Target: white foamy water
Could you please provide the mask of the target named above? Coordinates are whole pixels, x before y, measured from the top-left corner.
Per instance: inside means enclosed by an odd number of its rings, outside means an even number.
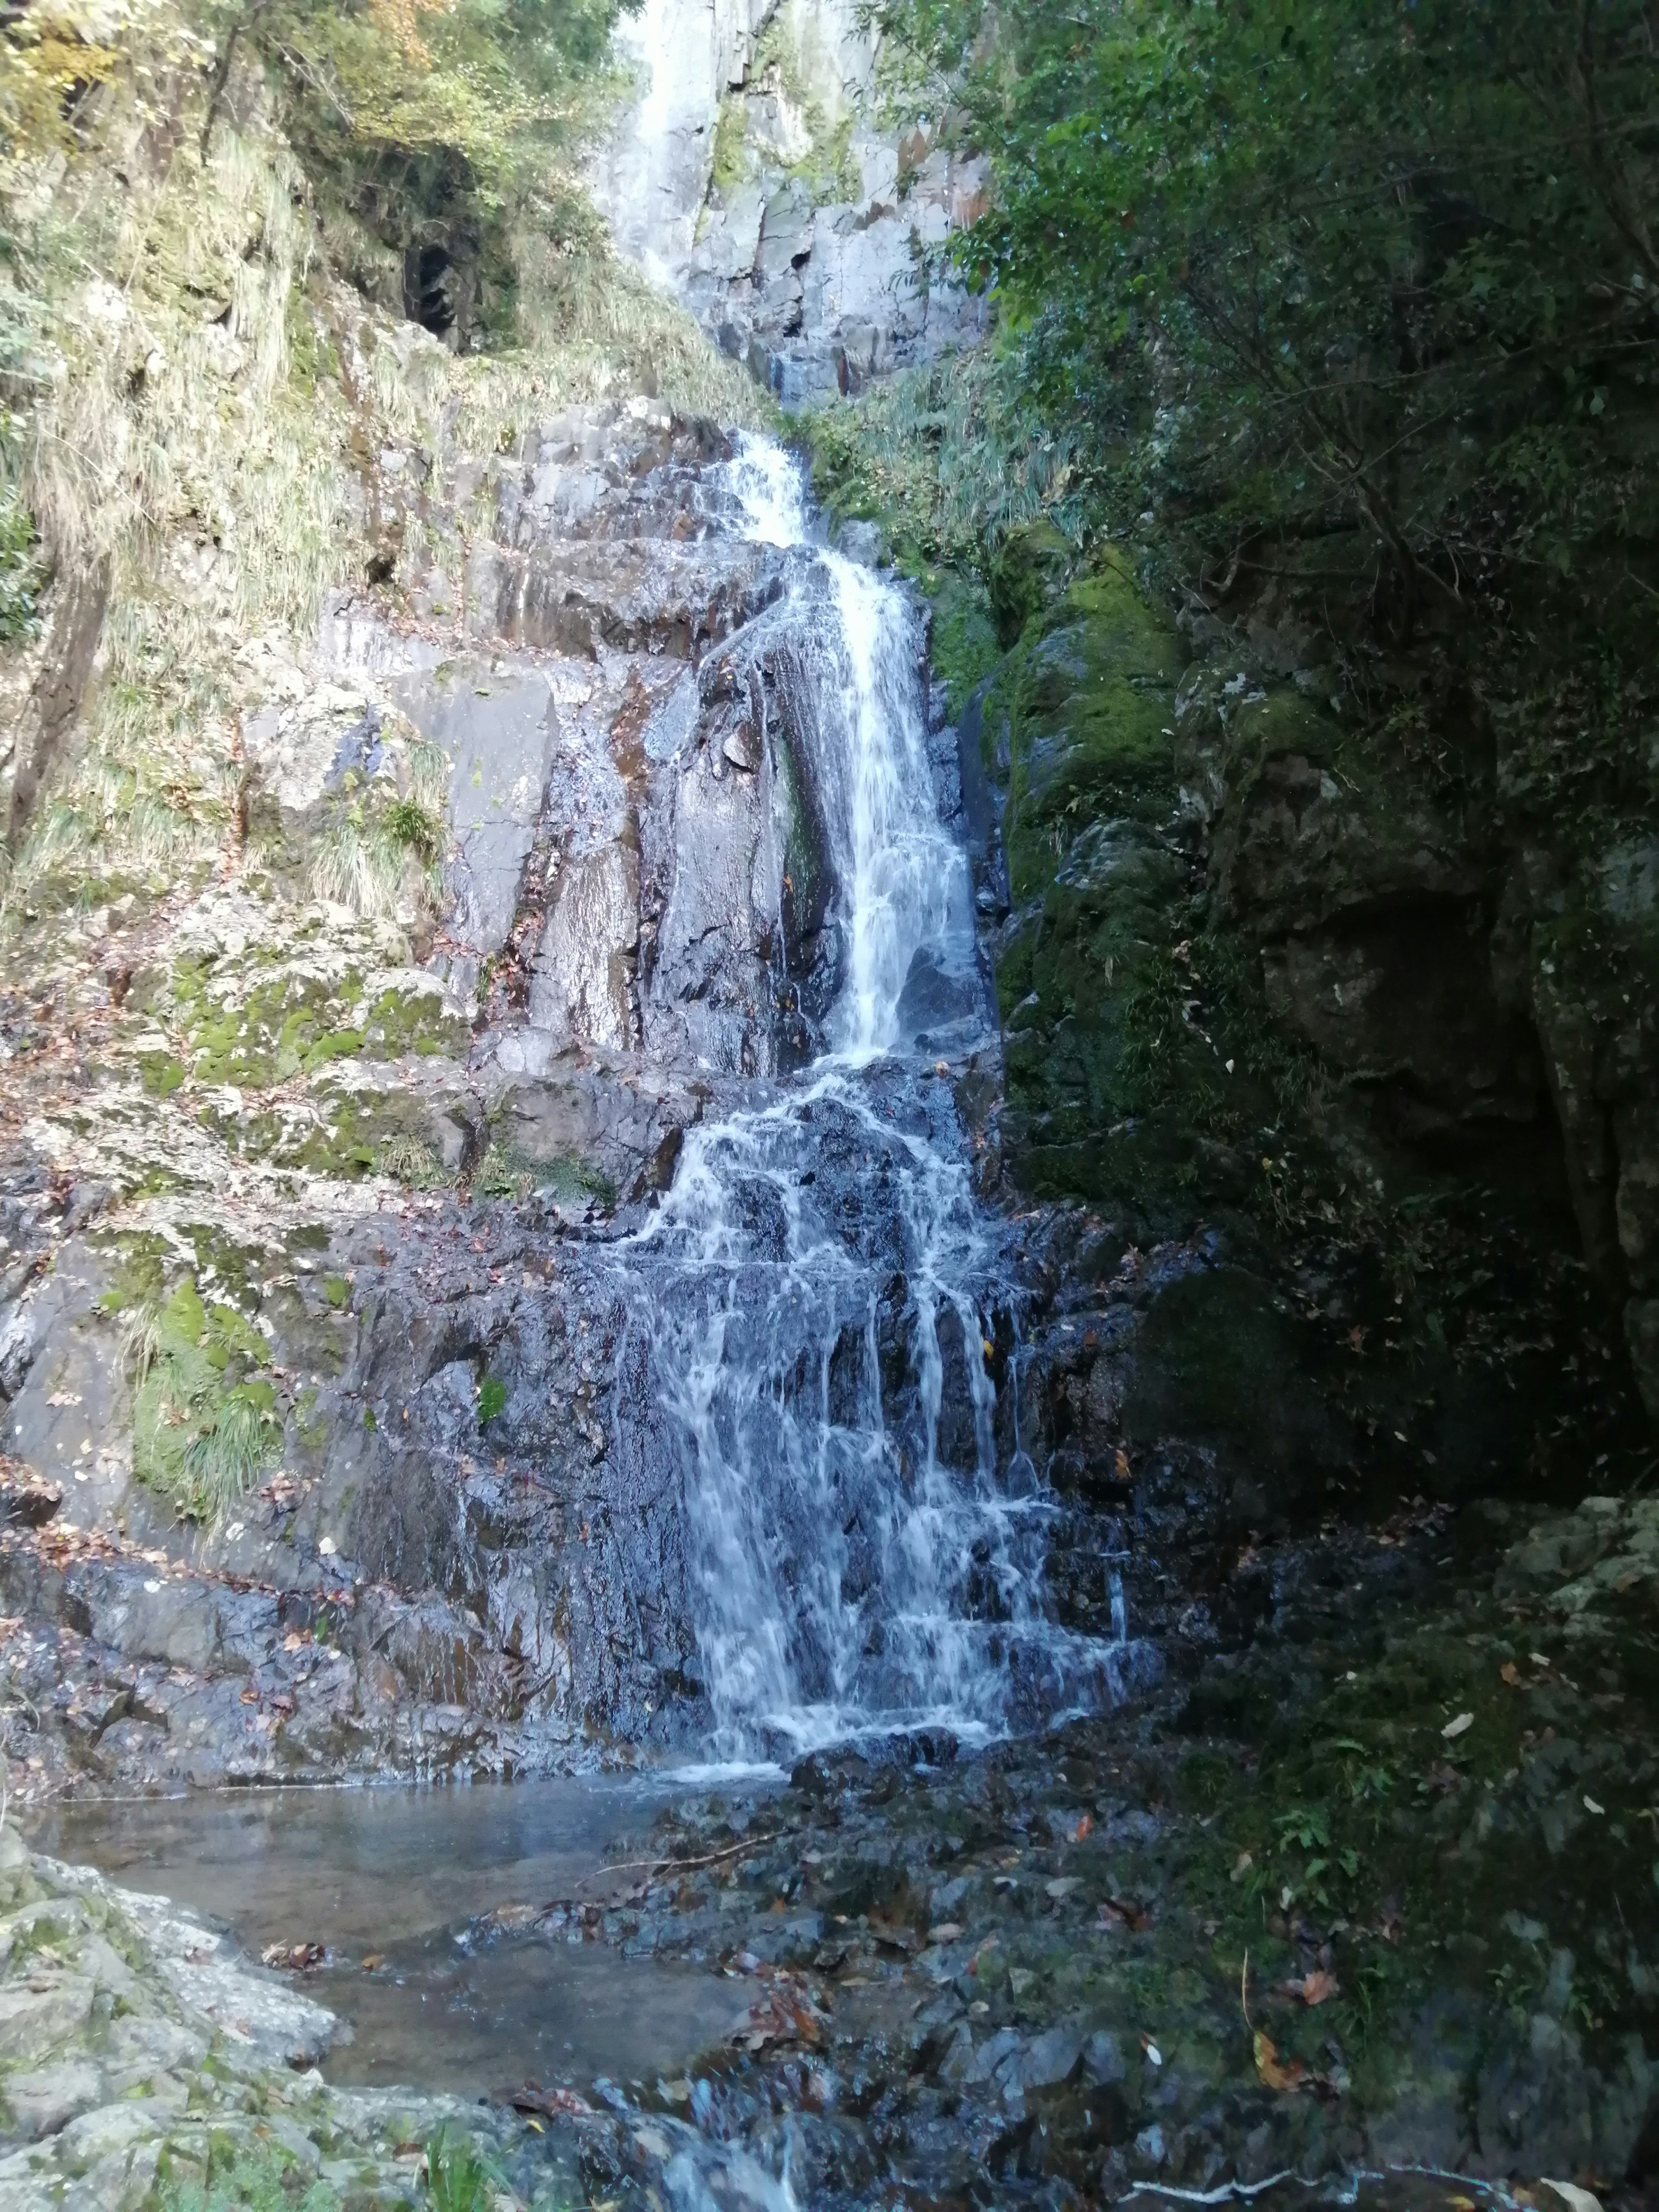
[[[1127,1640],[1096,1644],[1056,1628],[1043,1603],[1043,1565],[1054,1505],[1014,1433],[1000,1436],[987,1355],[999,1287],[999,1226],[979,1207],[948,1089],[933,1077],[933,1038],[918,1049],[906,988],[919,975],[931,991],[929,1022],[991,1042],[975,955],[966,858],[941,821],[928,746],[921,633],[900,586],[816,543],[798,466],[770,441],[748,440],[726,472],[748,537],[793,556],[784,614],[833,872],[839,984],[819,1060],[756,1108],[689,1130],[672,1188],[627,1256],[643,1283],[653,1386],[683,1473],[685,1550],[702,1668],[715,1720],[715,1759],[766,1758],[878,1730],[936,1727],[969,1738],[1115,1698],[1137,1660]]]

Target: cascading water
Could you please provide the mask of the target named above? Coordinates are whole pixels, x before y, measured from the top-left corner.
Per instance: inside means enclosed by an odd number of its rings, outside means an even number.
[[[942,823],[927,743],[921,642],[913,611],[899,587],[811,539],[799,474],[775,445],[751,440],[730,466],[727,482],[748,538],[785,553],[790,574],[781,611],[808,699],[813,774],[833,865],[838,985],[818,1059],[754,1106],[690,1130],[672,1188],[647,1225],[614,1256],[632,1278],[652,1388],[681,1462],[693,1611],[720,1759],[764,1757],[877,1730],[933,1727],[977,1735],[1117,1695],[1125,1650],[1063,1633],[1045,1616],[1040,1591],[1051,1500],[1015,1437],[1000,1466],[987,1335],[1001,1275],[999,1227],[977,1205],[939,1044],[991,1041],[975,960],[966,858]]]

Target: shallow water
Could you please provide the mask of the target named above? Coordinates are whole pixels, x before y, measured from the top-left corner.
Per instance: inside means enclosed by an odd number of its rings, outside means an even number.
[[[728,2028],[741,2003],[733,1982],[716,1970],[623,1958],[608,1945],[507,1936],[479,1940],[467,1924],[502,1906],[569,1898],[599,1869],[612,1838],[647,1827],[664,1791],[638,1781],[562,1778],[446,1790],[315,1790],[217,1793],[172,1799],[58,1805],[45,1814],[29,1838],[34,1848],[95,1865],[127,1887],[163,1894],[230,1927],[253,1956],[271,1942],[324,1944],[327,1961],[301,1977],[306,1991],[351,2027],[325,2065],[331,2081],[489,2094],[532,2081],[641,2080],[672,2072]]]

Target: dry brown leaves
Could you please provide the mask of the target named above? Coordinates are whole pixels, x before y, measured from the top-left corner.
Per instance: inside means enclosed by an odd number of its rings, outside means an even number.
[[[733,2023],[726,2039],[735,2046],[754,2052],[770,2044],[793,2041],[816,2047],[822,2040],[825,2018],[799,1978],[780,1969],[761,1986],[751,2002]]]
[[[544,2088],[534,2081],[527,2081],[520,2088],[511,2093],[507,2100],[515,2111],[527,2114],[538,2114],[550,2118],[591,2116],[595,2109],[574,2090],[556,2087]]]
[[[1340,1993],[1340,1983],[1334,1974],[1322,1968],[1311,1969],[1301,1980],[1288,1980],[1280,1985],[1284,1995],[1299,2000],[1305,2005],[1311,2008],[1325,2002]]]
[[[322,1964],[325,1957],[325,1948],[321,1944],[311,1941],[291,1945],[277,1942],[265,1946],[260,1954],[262,1964],[270,1968],[297,1972],[306,1971]]]

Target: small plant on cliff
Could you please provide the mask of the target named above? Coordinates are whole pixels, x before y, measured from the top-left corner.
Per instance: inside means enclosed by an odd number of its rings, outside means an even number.
[[[33,518],[12,489],[0,488],[0,647],[33,636],[38,628],[37,599],[44,580]]]
[[[224,1304],[204,1304],[193,1278],[188,1278],[167,1298],[128,1310],[123,1337],[137,1385],[133,1419],[134,1471],[143,1481],[170,1498],[182,1516],[207,1522],[216,1518],[242,1497],[280,1447],[282,1425],[274,1386],[262,1370],[269,1352],[262,1335],[235,1308]]]

